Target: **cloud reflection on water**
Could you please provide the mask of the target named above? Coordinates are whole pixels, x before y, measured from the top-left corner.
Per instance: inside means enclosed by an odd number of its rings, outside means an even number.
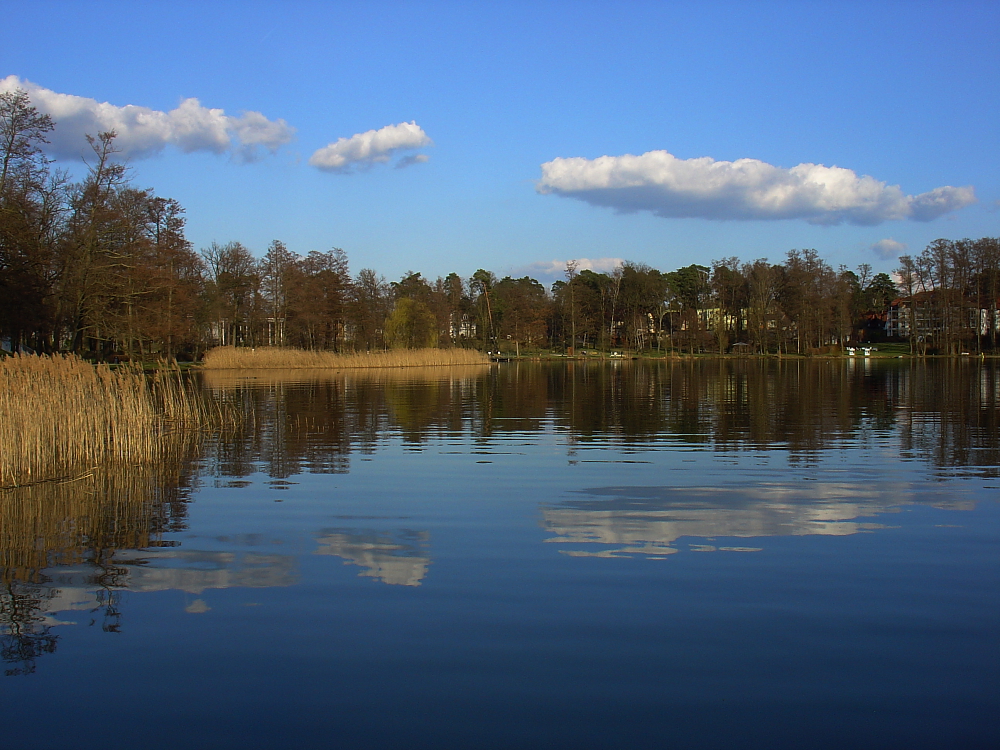
[[[318,555],[333,555],[343,558],[346,564],[353,564],[364,568],[359,577],[371,577],[388,585],[420,586],[431,560],[425,553],[429,536],[427,532],[404,530],[393,533],[379,531],[365,531],[360,533],[343,529],[324,529],[318,537],[319,547],[314,553]]]
[[[140,592],[178,591],[198,596],[211,589],[288,587],[298,582],[297,560],[294,556],[220,551],[167,549],[142,551],[142,558],[113,560],[118,573],[112,589]],[[47,569],[43,587],[46,591],[43,609],[46,613],[93,610],[100,607],[100,589],[95,588],[95,567],[81,565]]]
[[[678,552],[677,541],[685,537],[710,540],[720,537],[751,538],[811,535],[843,536],[885,528],[882,524],[860,520],[894,512],[916,501],[910,486],[876,483],[868,485],[850,482],[801,482],[689,487],[651,486],[621,486],[592,488],[579,491],[580,499],[567,500],[542,509],[542,527],[556,536],[544,540],[549,543],[599,545],[606,548],[596,552],[577,549],[559,550],[568,556],[627,557],[642,555],[657,558]],[[928,496],[932,504],[959,510],[972,510],[974,502]],[[692,544],[694,551],[754,551],[758,548]]]

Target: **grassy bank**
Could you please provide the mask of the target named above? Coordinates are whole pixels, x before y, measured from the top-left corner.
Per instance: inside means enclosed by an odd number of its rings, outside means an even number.
[[[207,370],[300,369],[344,369],[475,365],[487,363],[490,359],[482,352],[466,349],[401,349],[378,352],[344,354],[281,348],[248,348],[220,347],[207,352],[202,367]]]
[[[93,366],[74,356],[14,356],[0,360],[0,489],[77,477],[100,466],[113,465],[127,466],[148,465],[162,461],[166,452],[176,451],[167,436],[181,434],[203,425],[208,418],[200,401],[186,390],[175,374],[161,373],[150,381],[135,369]]]

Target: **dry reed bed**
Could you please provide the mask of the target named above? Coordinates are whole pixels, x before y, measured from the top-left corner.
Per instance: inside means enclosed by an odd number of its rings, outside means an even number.
[[[0,488],[10,488],[38,482],[70,478],[102,465],[148,465],[162,460],[167,449],[165,434],[203,425],[207,416],[200,401],[186,390],[176,373],[158,374],[150,383],[142,373],[133,369],[112,370],[106,366],[93,366],[74,356],[15,356],[0,360]]]
[[[203,368],[209,370],[284,369],[345,369],[480,365],[488,363],[490,359],[482,352],[466,349],[401,349],[378,352],[343,354],[331,352],[317,352],[283,348],[250,348],[221,347],[210,350],[204,357]]]

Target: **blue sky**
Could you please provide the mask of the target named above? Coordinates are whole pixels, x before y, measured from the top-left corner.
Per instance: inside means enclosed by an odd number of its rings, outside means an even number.
[[[664,270],[725,257],[782,259],[791,248],[815,248],[834,265],[867,263],[890,272],[898,252],[918,252],[934,238],[998,236],[1000,177],[1000,3],[622,3],[42,2],[7,4],[0,79],[27,87],[38,105],[63,121],[52,144],[62,163],[78,171],[83,130],[120,121],[136,184],[178,200],[187,210],[188,236],[196,248],[237,239],[259,254],[276,238],[298,253],[342,247],[354,271],[370,266],[394,280],[409,268],[430,277],[487,269],[551,280],[547,267],[582,258],[603,269],[613,257],[643,262]]]

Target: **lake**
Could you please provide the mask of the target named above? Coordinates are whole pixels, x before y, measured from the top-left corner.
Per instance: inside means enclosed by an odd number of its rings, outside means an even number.
[[[417,748],[976,748],[1000,745],[1000,366],[972,358],[956,360],[746,360],[513,363],[454,369],[362,371],[337,375],[307,372],[205,373],[198,380],[207,397],[246,416],[226,433],[178,448],[168,466],[97,472],[76,482],[0,493],[3,748],[321,748],[397,744]]]

